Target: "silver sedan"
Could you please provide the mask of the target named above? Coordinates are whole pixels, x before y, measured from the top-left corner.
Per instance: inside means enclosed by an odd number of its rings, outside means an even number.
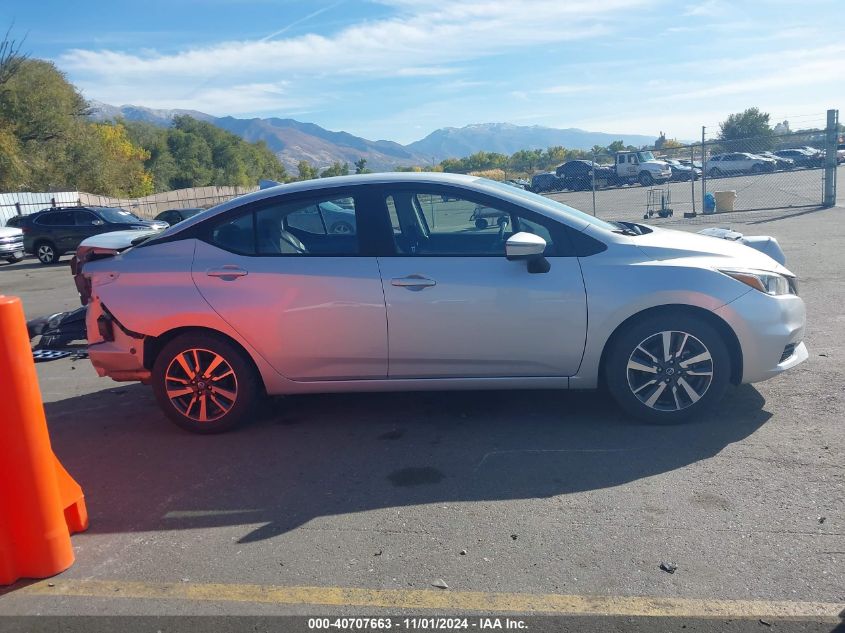
[[[766,255],[735,242],[637,224],[605,222],[533,193],[477,177],[402,173],[339,177],[281,185],[232,200],[141,241],[137,235],[90,238],[80,246],[74,267],[78,289],[88,307],[89,356],[99,375],[151,384],[161,408],[177,425],[201,433],[221,432],[246,419],[261,395],[350,391],[531,388],[586,389],[604,386],[628,414],[660,422],[678,422],[717,403],[729,384],[759,382],[792,368],[808,357],[804,343],[805,309],[793,273]],[[477,207],[496,209],[503,221],[480,226],[470,219]],[[337,214],[346,214],[351,231],[332,230]]]

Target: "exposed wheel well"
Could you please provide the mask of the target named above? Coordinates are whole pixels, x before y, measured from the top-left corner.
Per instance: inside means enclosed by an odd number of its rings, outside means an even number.
[[[231,337],[219,331],[209,328],[193,326],[178,328],[168,331],[157,337],[147,336],[144,340],[144,367],[151,371],[158,355],[165,345],[178,336],[189,332],[206,333],[224,339],[242,351],[245,357],[251,365],[257,376],[262,389],[266,394],[266,386],[264,385],[263,378],[254,361],[251,355],[240,343]]]
[[[709,310],[692,306],[672,304],[668,304],[647,309],[633,315],[621,323],[607,340],[602,352],[599,368],[599,383],[604,387],[605,363],[608,355],[620,334],[634,323],[651,318],[658,314],[665,314],[669,312],[686,314],[697,317],[705,321],[717,330],[724,339],[730,356],[731,368],[730,383],[739,384],[742,378],[743,369],[742,350],[736,335],[726,322]]]

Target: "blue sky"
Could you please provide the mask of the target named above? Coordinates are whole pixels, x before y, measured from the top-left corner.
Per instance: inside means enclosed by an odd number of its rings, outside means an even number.
[[[411,142],[440,127],[499,121],[620,133],[658,134],[684,139],[698,138],[702,124],[714,127],[728,114],[755,105],[771,113],[774,121],[789,119],[792,128],[821,123],[827,107],[845,108],[845,0],[535,0],[531,1],[433,0],[169,0],[119,1],[2,0],[0,26],[14,23],[13,36],[26,35],[25,49],[34,57],[51,59],[89,98],[107,103],[195,109],[215,115],[289,117],[371,138]]]

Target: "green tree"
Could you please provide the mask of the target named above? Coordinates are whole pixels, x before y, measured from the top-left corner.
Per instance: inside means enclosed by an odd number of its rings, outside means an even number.
[[[773,145],[773,131],[769,123],[770,115],[761,111],[754,106],[742,112],[729,115],[727,119],[720,124],[719,140],[723,141],[722,145],[729,151],[761,151],[770,149]]]
[[[370,170],[366,169],[367,160],[362,157],[358,159],[360,160],[354,162],[355,168],[355,173],[357,174],[370,173]]]
[[[625,145],[623,140],[612,141],[607,147],[608,154],[614,155],[618,152],[625,150]]]
[[[299,175],[299,180],[306,180],[315,179],[319,177],[319,173],[316,167],[313,166],[305,160],[300,160],[297,167]]]
[[[342,163],[335,161],[331,166],[323,170],[320,174],[321,178],[336,176],[345,176],[349,174],[349,166],[347,162]]]

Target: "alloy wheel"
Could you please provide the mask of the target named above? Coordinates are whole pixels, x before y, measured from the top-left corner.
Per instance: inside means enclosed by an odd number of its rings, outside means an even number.
[[[711,353],[701,340],[686,332],[666,330],[653,334],[638,344],[630,355],[627,364],[627,379],[630,390],[643,405],[658,411],[679,411],[695,404],[706,394],[713,379],[714,365]]]
[[[206,349],[192,348],[178,353],[171,361],[165,373],[165,388],[168,399],[183,416],[200,423],[218,420],[227,414],[235,404],[238,394],[238,384],[236,375],[228,361],[218,353]]]
[[[40,261],[44,263],[52,263],[55,259],[55,250],[51,245],[47,244],[40,244],[37,250],[37,256]]]

